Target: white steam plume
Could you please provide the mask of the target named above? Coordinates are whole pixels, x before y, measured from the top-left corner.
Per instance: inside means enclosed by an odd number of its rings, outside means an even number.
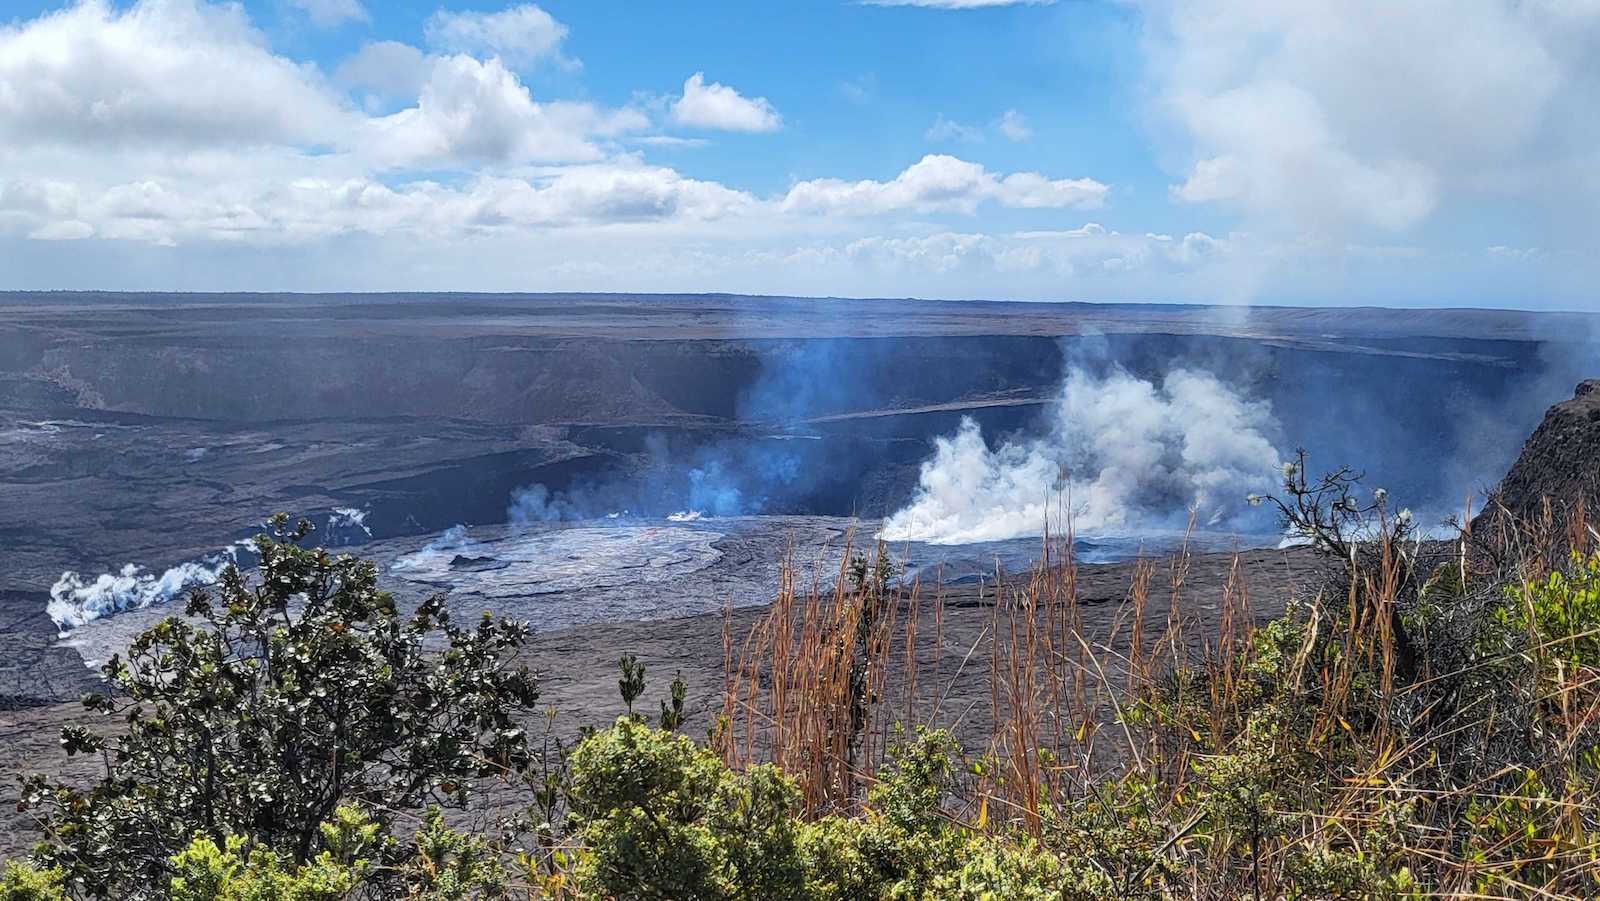
[[[955,435],[937,440],[935,455],[922,465],[919,486],[910,504],[885,520],[881,538],[956,544],[1040,535],[1047,522],[1059,528],[1062,512],[1069,512],[1079,534],[1108,534],[1179,525],[1195,507],[1201,523],[1213,528],[1244,512],[1247,492],[1272,483],[1282,457],[1267,436],[1276,430],[1269,404],[1249,400],[1208,373],[1181,369],[1170,372],[1158,386],[1115,368],[1102,378],[1076,368],[1070,371],[1053,410],[1050,435],[989,450],[976,423],[966,418]]]
[[[359,530],[369,538],[373,537],[373,533],[366,523],[370,511],[365,509],[349,507],[339,507],[333,509],[328,517],[328,530],[330,534],[346,528]]]
[[[164,603],[194,587],[217,583],[227,566],[234,564],[239,547],[248,547],[248,542],[241,542],[203,560],[182,563],[156,575],[131,562],[115,573],[104,573],[90,580],[74,571],[66,571],[52,586],[46,612],[63,632],[110,614]]]
[[[507,521],[513,526],[524,527],[537,523],[557,522],[581,518],[577,509],[564,495],[552,492],[543,484],[534,484],[513,491],[506,513]]]

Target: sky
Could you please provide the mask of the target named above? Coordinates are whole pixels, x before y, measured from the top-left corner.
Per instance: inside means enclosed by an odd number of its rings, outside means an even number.
[[[1600,310],[1600,252],[1600,0],[880,0],[795,0],[783,3],[550,0],[536,4],[354,0],[92,0],[76,3],[0,0],[0,289],[602,291]]]

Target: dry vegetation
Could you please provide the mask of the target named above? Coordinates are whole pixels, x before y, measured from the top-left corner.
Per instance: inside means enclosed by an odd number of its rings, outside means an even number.
[[[529,790],[528,817],[503,833],[463,835],[425,819],[414,842],[378,836],[359,802],[341,809],[316,848],[287,853],[253,837],[249,827],[202,830],[142,892],[182,898],[511,897],[724,898],[1161,898],[1594,897],[1600,877],[1600,544],[1581,504],[1524,521],[1500,516],[1497,534],[1424,542],[1380,492],[1366,493],[1348,471],[1308,480],[1303,461],[1287,468],[1278,505],[1290,529],[1325,552],[1328,568],[1321,590],[1291,600],[1286,616],[1258,625],[1237,563],[1209,630],[1184,605],[1189,554],[1140,562],[1109,634],[1085,634],[1070,532],[1044,541],[1045,561],[992,598],[988,629],[970,646],[946,645],[941,589],[897,582],[881,550],[846,561],[831,581],[786,569],[781,593],[767,615],[745,636],[725,627],[722,712],[703,744],[676,734],[684,701],[678,684],[657,729],[635,714],[567,749],[550,740],[510,776]],[[11,868],[0,894],[5,900],[84,894],[70,872]],[[951,709],[943,678],[986,668],[990,709]],[[958,748],[948,729],[983,713],[992,725],[986,747]],[[631,708],[646,686],[627,665],[620,686]]]
[[[950,655],[988,671],[992,733],[987,746],[962,750],[941,796],[937,814],[958,830],[1060,852],[1070,832],[1105,850],[1138,842],[1147,828],[1148,848],[1085,862],[1112,895],[1207,897],[1591,897],[1600,887],[1596,778],[1600,776],[1600,557],[1582,503],[1529,520],[1499,517],[1497,534],[1422,543],[1380,497],[1353,509],[1357,488],[1347,472],[1308,484],[1300,466],[1290,477],[1286,514],[1309,541],[1326,541],[1331,563],[1323,591],[1291,600],[1289,614],[1257,630],[1237,560],[1208,634],[1183,609],[1188,553],[1139,563],[1110,634],[1085,634],[1069,537],[1045,541],[1046,562],[996,597],[988,630],[974,647],[944,645],[942,592],[874,580],[878,556],[841,570],[831,592],[800,591],[791,578],[770,613],[742,643],[726,635],[728,684],[711,748],[735,771],[769,759],[797,783],[803,817],[873,817],[870,789],[909,730],[948,728],[971,711],[944,710],[941,685],[928,685],[918,667]],[[932,606],[933,634],[918,633],[923,606]],[[1166,593],[1163,615],[1148,613],[1155,592]],[[1331,507],[1351,514],[1317,521]]]

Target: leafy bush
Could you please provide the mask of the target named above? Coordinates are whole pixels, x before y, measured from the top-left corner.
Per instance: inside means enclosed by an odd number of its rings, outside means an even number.
[[[135,639],[124,659],[116,655],[103,667],[110,693],[85,697],[85,705],[124,722],[124,732],[109,740],[78,728],[62,736],[67,753],[104,753],[105,777],[86,791],[34,777],[25,785],[24,802],[39,814],[47,839],[38,856],[47,867],[59,867],[67,884],[95,896],[122,896],[167,881],[191,836],[205,838],[221,854],[237,840],[298,865],[310,863],[325,846],[323,825],[343,803],[360,803],[386,828],[396,812],[432,804],[464,806],[477,779],[523,772],[532,760],[519,717],[538,700],[534,675],[510,661],[527,636],[526,626],[485,616],[472,629],[455,626],[441,597],[428,598],[411,616],[402,616],[369,563],[300,546],[311,526],[290,527],[281,515],[255,544],[261,563],[254,581],[230,567],[213,593],[196,591],[186,607],[189,619],[169,618]]]
[[[0,901],[66,901],[67,897],[63,889],[62,873],[57,869],[40,869],[12,861],[6,863],[0,877]]]
[[[325,851],[308,863],[297,867],[289,865],[276,853],[265,849],[247,850],[247,840],[233,835],[220,848],[210,837],[198,837],[171,859],[173,873],[167,890],[171,901],[339,901],[348,897],[363,878],[365,866],[361,864],[342,864]]]
[[[1569,666],[1600,667],[1600,553],[1586,558],[1575,556],[1566,570],[1558,570],[1522,586],[1508,588],[1509,601],[1499,612],[1500,621],[1506,628],[1536,636],[1536,649],[1540,655]]]
[[[681,735],[651,728],[629,715],[580,744],[571,757],[570,808],[584,848],[576,879],[581,890],[601,897],[634,898],[777,899],[803,897],[804,883],[798,850],[797,793],[792,783],[770,766],[755,767],[744,773],[732,773],[717,757]]]
[[[948,794],[959,749],[947,733],[923,730],[895,748],[893,763],[872,790],[869,811],[862,817],[829,816],[808,825],[798,821],[798,795],[791,781],[767,765],[735,774],[715,756],[686,739],[625,716],[578,747],[572,757],[571,807],[581,842],[576,884],[584,896],[620,898],[774,899],[955,898],[1108,898],[1112,883],[1091,866],[1073,864],[1040,845],[992,838],[959,826],[940,806]]]
[[[481,837],[467,836],[446,828],[437,807],[428,812],[405,863],[396,869],[393,880],[380,878],[379,867],[369,855],[381,845],[380,827],[356,807],[341,807],[321,829],[328,847],[310,861],[298,864],[241,836],[233,834],[220,844],[207,836],[196,836],[169,860],[171,874],[164,884],[142,887],[136,895],[183,901],[345,901],[356,897],[403,898],[409,901],[459,901],[508,898],[507,878],[498,856]],[[67,901],[60,872],[11,863],[0,880],[0,901]]]

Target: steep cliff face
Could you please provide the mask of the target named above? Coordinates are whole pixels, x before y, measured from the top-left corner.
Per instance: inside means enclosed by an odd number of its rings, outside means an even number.
[[[1538,519],[1548,497],[1559,517],[1582,501],[1591,523],[1600,511],[1600,378],[1580,382],[1573,398],[1553,406],[1525,444],[1521,454],[1502,481],[1488,508],[1474,520],[1474,531],[1484,535],[1493,530],[1507,513],[1519,519]]]

